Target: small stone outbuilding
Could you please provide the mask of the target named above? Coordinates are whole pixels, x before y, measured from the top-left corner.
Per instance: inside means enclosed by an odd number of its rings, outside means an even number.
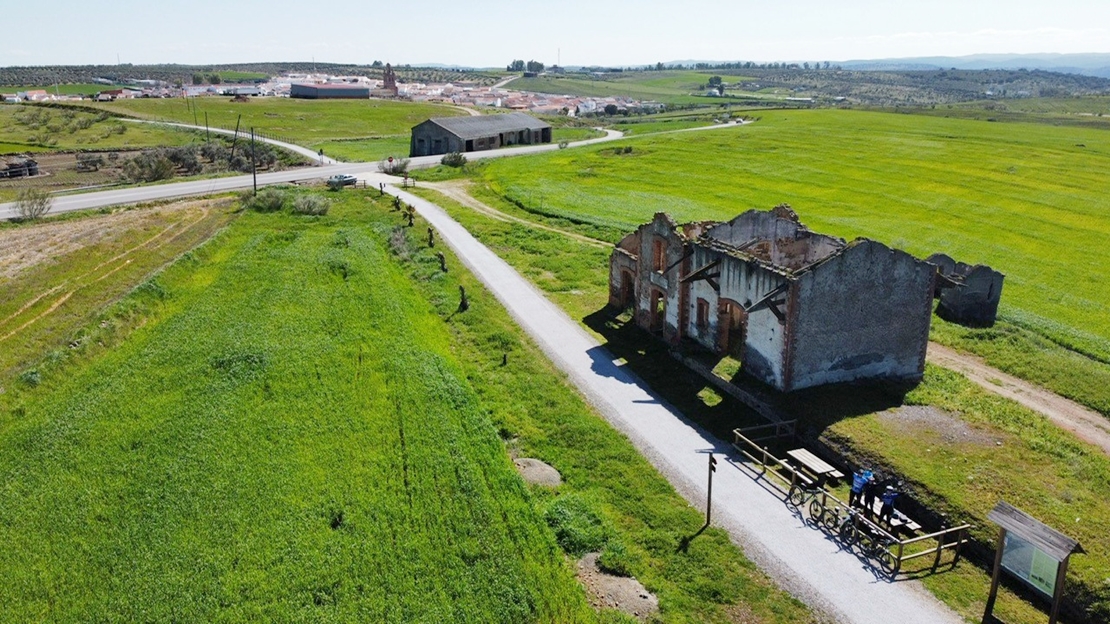
[[[454,152],[469,152],[495,149],[506,146],[550,143],[552,139],[552,126],[524,113],[515,113],[430,119],[412,128],[410,143],[410,156],[423,156],[444,154]]]
[[[1005,275],[985,265],[969,265],[955,260],[943,253],[935,253],[926,260],[937,266],[939,276],[934,296],[939,300],[937,307],[937,315],[948,321],[972,327],[989,327],[995,323]]]
[[[767,211],[750,210],[727,222],[698,222],[679,225],[663,212],[618,243],[610,259],[610,305],[622,309],[632,308],[636,324],[675,345],[690,340],[718,354],[730,353],[739,359],[745,373],[783,392],[826,384],[877,379],[920,380],[924,371],[936,271],[933,265],[878,242],[861,238],[851,242],[809,231],[786,204]]]

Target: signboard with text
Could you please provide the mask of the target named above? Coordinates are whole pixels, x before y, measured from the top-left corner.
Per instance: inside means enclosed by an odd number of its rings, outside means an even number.
[[[1050,599],[1054,596],[1059,562],[1039,549],[1031,543],[1012,533],[1007,533],[1005,537],[1001,564],[1003,568]]]

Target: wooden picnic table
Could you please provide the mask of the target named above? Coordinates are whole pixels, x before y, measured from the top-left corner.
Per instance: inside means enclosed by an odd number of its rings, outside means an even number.
[[[920,524],[910,518],[896,508],[895,508],[892,514],[890,525],[892,533],[902,529],[912,534],[918,531],[922,528]],[[874,518],[878,518],[881,511],[882,503],[880,498],[876,497],[871,506],[871,510],[874,514]]]
[[[787,451],[787,455],[794,459],[819,478],[826,478],[839,479],[845,476],[834,467],[804,448],[800,448]]]

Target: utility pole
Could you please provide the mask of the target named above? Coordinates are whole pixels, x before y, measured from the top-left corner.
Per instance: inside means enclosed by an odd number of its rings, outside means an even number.
[[[205,111],[204,117],[205,117],[206,139],[206,143],[210,142],[209,128],[207,111]]]
[[[233,137],[233,144],[231,150],[231,158],[234,158],[237,143],[239,128],[240,128],[241,114],[237,117],[237,121],[235,131]]]
[[[711,519],[711,502],[712,492],[713,474],[716,470],[717,461],[712,452],[709,453],[708,466],[708,481],[707,494],[706,517],[706,526],[709,526]]]
[[[254,128],[252,126],[251,131],[251,152],[252,168],[253,190],[253,194],[257,196],[257,173],[256,169],[255,146]]]

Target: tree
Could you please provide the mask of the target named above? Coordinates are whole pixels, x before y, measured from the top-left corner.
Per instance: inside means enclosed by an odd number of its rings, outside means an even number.
[[[803,62],[803,68],[808,71],[810,68],[810,66],[808,62]]]
[[[607,104],[604,108],[605,113],[610,116],[617,114],[619,108],[614,104]]]
[[[660,71],[664,70],[664,64],[661,62],[657,62],[655,66],[655,71]]]
[[[543,63],[533,60],[529,60],[526,65],[526,71],[531,72],[539,73],[544,71],[545,67]]]
[[[32,220],[40,218],[49,212],[53,203],[53,196],[44,190],[38,188],[28,187],[19,190],[16,203],[16,211],[21,220]]]
[[[208,79],[210,84],[217,85],[221,83],[221,76],[217,73],[208,75]]]
[[[371,65],[372,68],[379,68],[383,67],[383,63],[379,60],[375,60]]]
[[[199,73],[193,73],[192,76],[192,85],[200,85],[204,84],[205,78],[203,74]]]
[[[525,64],[523,60],[513,60],[507,67],[507,71],[514,72],[522,72],[525,68]]]
[[[719,94],[719,95],[723,96],[725,92],[725,86],[723,83],[717,85],[717,90]]]
[[[709,78],[708,85],[711,87],[717,87],[722,84],[722,80],[721,76],[716,75]]]
[[[176,168],[173,162],[158,150],[149,150],[126,161],[123,165],[123,175],[129,180],[139,182],[150,182],[169,179],[174,176]]]

